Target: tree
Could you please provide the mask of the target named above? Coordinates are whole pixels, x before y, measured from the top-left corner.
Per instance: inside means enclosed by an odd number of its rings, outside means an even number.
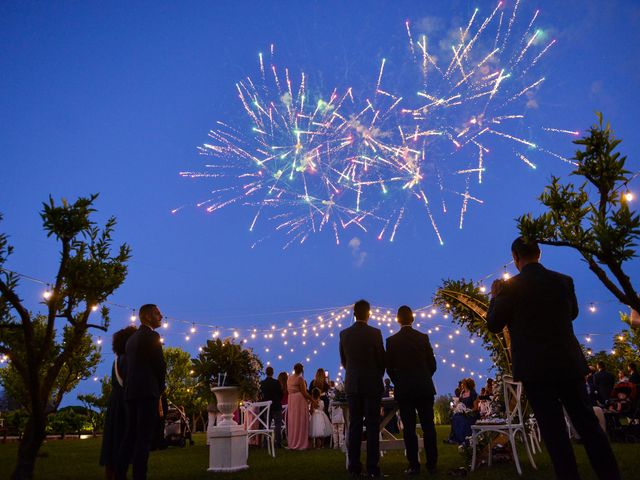
[[[186,414],[192,418],[192,425],[195,425],[195,419],[201,412],[207,408],[207,403],[206,398],[196,394],[198,381],[194,374],[193,366],[191,361],[191,357],[189,353],[179,348],[168,347],[164,349],[164,357],[167,365],[166,384],[166,393],[168,400],[178,406],[184,408]]]
[[[511,358],[509,333],[506,327],[500,334],[495,334],[489,331],[487,325],[487,316],[489,300],[487,295],[482,292],[477,284],[472,281],[447,279],[443,281],[443,285],[439,288],[434,296],[433,301],[441,310],[452,316],[454,322],[464,328],[472,335],[480,337],[483,343],[483,347],[488,350],[494,364],[502,374],[511,374]]]
[[[640,235],[640,216],[629,208],[626,187],[632,178],[630,172],[625,169],[626,157],[615,151],[621,140],[615,138],[609,124],[603,125],[602,113],[597,113],[599,123],[591,127],[587,136],[572,142],[585,148],[577,151],[574,158],[576,167],[572,174],[587,180],[577,187],[573,183],[561,184],[560,179],[554,176],[539,198],[548,211],[536,217],[529,213],[517,219],[519,231],[525,239],[535,240],[542,244],[569,247],[578,251],[598,278],[619,301],[640,313],[640,298],[623,266],[636,255],[637,240]]]
[[[8,242],[7,234],[0,234],[0,354],[6,355],[25,386],[26,407],[29,417],[18,450],[17,464],[11,476],[13,480],[32,479],[37,455],[44,439],[47,416],[50,411],[49,403],[68,363],[75,362],[90,338],[89,329],[94,328],[106,331],[109,323],[109,309],[102,305],[100,323],[90,323],[91,313],[123,283],[127,273],[126,263],[130,256],[130,247],[123,243],[114,255],[112,251],[112,235],[116,222],[114,217],[109,218],[101,230],[90,217],[95,211],[93,206],[98,194],[93,194],[87,198],[81,197],[71,204],[64,200],[58,206],[50,196],[48,203],[44,203],[41,218],[48,237],[54,237],[60,244],[61,250],[58,270],[49,295],[43,303],[46,311],[41,329],[37,314],[32,314],[24,305],[17,292],[19,275],[4,268],[13,248]],[[56,338],[56,322],[59,318],[67,321],[60,343]]]
[[[88,394],[78,395],[78,400],[83,403],[83,404],[89,413],[89,421],[91,422],[94,435],[97,431],[101,431],[104,427],[104,422],[109,399],[112,390],[111,379],[107,374],[101,380],[101,393],[99,396],[94,394]]]
[[[86,335],[81,340],[77,350],[77,354],[63,365],[56,377],[47,402],[48,410],[52,412],[57,410],[65,394],[73,390],[81,380],[87,379],[93,375],[101,359],[99,348],[95,344],[90,336]],[[16,362],[10,362],[4,368],[0,368],[0,383],[11,397],[18,401],[23,408],[29,410],[29,390],[16,366]],[[63,330],[62,342],[53,344],[44,362],[43,371],[47,371],[54,363],[57,356],[61,353],[62,345],[67,342],[72,334],[72,329],[66,325]],[[46,331],[46,318],[40,314],[33,319],[34,342],[42,344]],[[18,334],[12,343],[13,355],[18,359],[18,363],[26,364],[26,346],[23,342],[24,336]],[[54,340],[56,335],[54,330]]]
[[[243,348],[242,343],[235,343],[233,338],[212,340],[208,340],[196,358],[192,359],[194,375],[197,380],[197,394],[209,402],[215,402],[215,396],[211,391],[211,387],[216,385],[233,386],[238,386],[241,399],[254,400],[258,398],[260,387],[260,376],[262,372],[263,365],[261,361],[251,348]]]

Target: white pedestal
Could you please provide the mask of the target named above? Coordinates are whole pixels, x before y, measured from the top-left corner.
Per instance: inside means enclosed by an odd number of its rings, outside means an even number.
[[[208,414],[207,432],[206,439],[206,445],[210,445],[209,438],[212,433],[216,427],[216,415],[217,414],[210,410],[209,409]]]
[[[248,468],[247,460],[248,455],[247,433],[240,424],[232,426],[218,426],[207,432],[210,451],[208,472],[233,472],[243,470]]]

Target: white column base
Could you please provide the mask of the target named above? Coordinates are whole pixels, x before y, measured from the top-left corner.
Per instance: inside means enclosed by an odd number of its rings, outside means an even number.
[[[233,472],[243,470],[249,468],[247,463],[248,453],[247,433],[240,424],[233,426],[227,426],[215,427],[207,432],[209,447],[209,467],[206,471],[215,472]]]

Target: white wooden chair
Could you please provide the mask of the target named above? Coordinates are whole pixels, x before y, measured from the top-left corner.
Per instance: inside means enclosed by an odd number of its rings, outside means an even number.
[[[282,418],[281,435],[282,439],[288,438],[287,435],[287,427],[288,423],[287,419],[289,418],[287,417],[288,411],[288,404],[284,404],[286,405],[282,405]]]
[[[487,433],[503,434],[508,436],[512,449],[513,457],[518,474],[522,474],[515,441],[517,433],[520,433],[529,459],[532,466],[537,469],[530,449],[523,418],[521,401],[522,391],[522,382],[516,382],[510,377],[503,377],[504,398],[506,413],[506,418],[502,419],[491,419],[478,421],[472,428],[472,446],[473,450],[471,470],[475,469],[477,449],[477,440],[479,435]],[[491,446],[489,443],[488,464],[491,467],[492,459]]]
[[[532,455],[542,451],[540,444],[541,439],[541,435],[539,427],[536,419],[534,416],[530,416],[527,422],[529,428],[529,432],[528,434],[531,445]]]
[[[244,425],[247,432],[247,442],[256,437],[265,437],[269,454],[275,458],[274,431],[270,426],[271,424],[270,413],[271,401],[265,401],[263,402],[245,402],[244,407]]]

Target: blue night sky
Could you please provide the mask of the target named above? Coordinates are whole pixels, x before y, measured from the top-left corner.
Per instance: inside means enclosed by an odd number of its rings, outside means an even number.
[[[258,54],[275,44],[275,63],[281,73],[288,66],[296,84],[303,70],[307,76],[310,95],[327,97],[334,88],[374,92],[381,61],[386,58],[382,88],[417,102],[410,79],[418,75],[411,60],[404,21],[409,20],[415,38],[426,33],[437,54],[479,7],[475,28],[495,7],[495,1],[450,1],[408,1],[32,2],[3,2],[0,6],[0,162],[0,209],[5,218],[0,228],[9,234],[16,250],[6,267],[49,282],[56,272],[58,246],[43,233],[38,210],[50,194],[58,200],[100,191],[98,219],[117,216],[116,241],[129,243],[134,251],[127,280],[110,300],[120,305],[158,304],[171,323],[162,333],[168,346],[179,346],[194,353],[217,325],[226,336],[236,328],[243,332],[300,325],[306,317],[310,325],[362,297],[392,312],[404,303],[416,309],[428,305],[442,278],[479,278],[500,273],[510,260],[509,245],[517,234],[514,218],[524,213],[541,211],[536,200],[552,174],[566,178],[571,167],[557,158],[532,151],[533,171],[514,156],[514,143],[492,138],[491,153],[486,155],[482,185],[472,175],[470,193],[485,203],[469,202],[462,231],[458,227],[462,197],[448,196],[450,213],[436,218],[445,244],[440,246],[425,211],[412,203],[393,240],[377,240],[378,227],[366,232],[354,226],[340,231],[340,245],[329,228],[283,250],[288,237],[275,229],[276,222],[261,221],[253,232],[248,231],[256,209],[239,203],[208,213],[194,204],[207,199],[214,184],[210,179],[182,178],[179,171],[201,171],[211,159],[200,156],[197,147],[211,140],[206,135],[219,119],[251,137],[251,125],[239,101],[235,83],[249,76],[259,80]],[[510,111],[527,115],[516,130],[523,137],[566,158],[573,155],[572,135],[543,131],[541,126],[583,131],[596,121],[594,112],[601,109],[619,137],[631,171],[639,171],[638,122],[640,73],[640,7],[634,1],[522,0],[513,31],[522,33],[537,8],[542,41],[531,48],[538,53],[553,38],[558,40],[530,73],[530,81],[545,77],[545,82]],[[582,310],[574,325],[582,340],[590,332],[594,349],[610,348],[612,334],[622,329],[617,312],[622,308],[571,250],[543,248],[543,264],[573,276]],[[439,314],[421,320],[421,330],[442,326],[430,336],[439,359],[445,358],[435,378],[440,393],[452,391],[458,379],[471,372],[486,374],[487,356],[463,334],[457,336],[450,322]],[[310,334],[304,347],[293,336],[285,347],[278,329],[269,343],[258,339],[249,343],[279,372],[308,357],[307,378],[322,366],[335,376],[339,364],[336,327],[334,337]],[[110,334],[129,323],[130,310],[113,306],[99,377],[111,371]],[[44,286],[23,280],[20,293],[30,307],[36,310]],[[449,175],[443,183],[454,190],[464,189],[464,176]],[[89,378],[73,393],[96,391],[99,385]],[[184,338],[193,322],[198,330],[189,342]],[[515,0],[504,1],[505,23]],[[628,269],[638,277],[637,259]],[[594,314],[587,309],[591,301],[598,307]],[[640,194],[640,181],[630,187]],[[75,393],[65,401],[75,403]]]

